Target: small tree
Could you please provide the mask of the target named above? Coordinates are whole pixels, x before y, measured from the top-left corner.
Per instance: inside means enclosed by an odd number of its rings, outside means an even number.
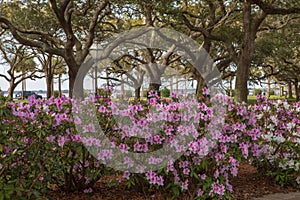
[[[18,84],[27,79],[31,79],[34,80],[37,78],[42,78],[36,75],[36,73],[40,70],[37,68],[37,64],[33,61],[34,56],[25,46],[17,44],[14,40],[8,39],[6,40],[0,41],[0,54],[2,55],[4,62],[0,63],[7,66],[7,74],[0,74],[0,77],[2,77],[9,82],[8,97],[9,99],[13,98],[13,93]]]
[[[35,53],[37,58],[40,63],[42,67],[42,70],[45,75],[47,90],[47,98],[50,98],[53,94],[54,96],[54,86],[53,88],[54,82],[54,76],[57,75],[59,76],[66,73],[66,65],[62,57],[56,56],[55,55],[42,52],[41,53],[40,51]],[[59,91],[59,96],[61,95],[61,91]]]

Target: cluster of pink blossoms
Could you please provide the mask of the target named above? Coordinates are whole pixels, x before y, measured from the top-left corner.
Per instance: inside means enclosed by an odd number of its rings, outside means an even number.
[[[63,151],[65,146],[74,143],[81,143],[95,152],[90,152],[99,162],[105,164],[113,161],[126,169],[123,178],[130,180],[134,175],[131,170],[144,173],[146,179],[151,185],[160,186],[167,186],[170,182],[175,186],[179,186],[184,191],[193,188],[190,184],[197,182],[199,197],[220,197],[228,195],[233,191],[229,181],[231,176],[237,176],[240,160],[262,160],[273,164],[283,170],[293,170],[293,181],[300,180],[300,160],[298,152],[300,141],[299,137],[300,127],[300,107],[299,103],[290,104],[285,101],[268,101],[263,96],[258,96],[258,103],[254,105],[249,105],[242,103],[233,103],[228,97],[218,96],[206,102],[199,102],[194,99],[183,99],[179,101],[178,95],[172,94],[172,101],[163,101],[157,97],[149,99],[148,104],[136,103],[128,103],[128,105],[111,101],[99,102],[93,97],[85,101],[80,105],[74,100],[65,97],[42,100],[30,98],[27,103],[9,103],[12,113],[25,123],[30,123],[39,126],[45,126],[45,130],[51,129],[46,135],[45,139],[53,148],[56,152]],[[150,156],[142,163],[136,163],[129,153],[147,153],[158,150],[164,146],[169,146],[174,149],[176,153],[180,153],[180,157],[176,160],[169,160],[166,154],[162,157]],[[93,166],[91,162],[78,161],[75,169],[86,168]],[[99,127],[110,140],[109,146],[103,144],[103,135],[99,135]],[[160,164],[167,169],[156,172],[149,169]],[[204,89],[204,95],[208,95],[210,90]],[[93,117],[97,117],[98,124],[93,121]],[[27,135],[23,141],[30,141]],[[85,192],[91,192],[91,189],[85,189]],[[72,117],[72,112],[77,114]],[[68,128],[60,128],[64,125]],[[125,155],[121,157],[119,152]],[[78,150],[74,150],[76,155]]]

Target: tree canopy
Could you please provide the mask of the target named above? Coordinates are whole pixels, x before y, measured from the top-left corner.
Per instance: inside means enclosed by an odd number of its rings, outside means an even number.
[[[91,47],[95,40],[99,42],[103,41],[118,33],[142,27],[164,27],[175,30],[187,35],[197,41],[210,55],[221,73],[223,79],[235,79],[235,101],[247,101],[249,81],[259,81],[272,76],[280,81],[293,82],[298,82],[299,66],[299,24],[300,2],[296,0],[285,1],[279,0],[264,1],[260,0],[245,0],[241,1],[233,0],[186,0],[182,1],[174,0],[157,1],[153,0],[145,2],[134,0],[91,0],[87,1],[77,0],[33,0],[25,1],[17,0],[15,1],[4,1],[1,5],[0,25],[2,34],[11,34],[17,42],[28,47],[39,49],[40,52],[58,56],[63,58],[68,68],[70,96],[72,93],[75,79],[81,65],[87,57]],[[198,82],[197,92],[205,85],[202,75],[186,62],[185,69],[181,71],[187,74]],[[141,55],[131,55],[133,60],[129,62],[127,56],[127,64],[134,68],[138,59],[142,62]],[[148,56],[153,56],[156,50],[147,49]],[[114,73],[120,73],[121,66],[119,65]],[[114,63],[116,69],[117,62],[126,62],[119,60]],[[114,72],[111,67],[110,74]],[[177,65],[183,65],[179,61]],[[155,61],[150,59],[150,63]]]

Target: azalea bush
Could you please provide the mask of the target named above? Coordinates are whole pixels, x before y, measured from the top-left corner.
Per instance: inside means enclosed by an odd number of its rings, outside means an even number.
[[[181,99],[173,93],[171,95],[172,99],[168,101],[160,99],[159,95],[151,93],[147,103],[143,104],[136,102],[127,105],[120,101],[101,104],[97,107],[100,116],[100,120],[105,121],[105,129],[106,136],[111,136],[113,145],[121,150],[124,155],[120,155],[109,146],[105,149],[99,144],[93,146],[93,150],[100,146],[102,147],[99,153],[96,154],[101,161],[106,162],[112,161],[115,166],[124,165],[122,169],[126,169],[123,178],[128,180],[127,184],[140,189],[143,188],[149,190],[159,187],[166,190],[171,189],[173,197],[186,193],[192,196],[201,198],[229,196],[232,191],[232,187],[229,182],[229,177],[237,175],[238,160],[228,154],[226,145],[231,140],[218,142],[222,135],[221,130],[217,130],[214,125],[222,125],[223,118],[219,119],[213,118],[213,107],[216,115],[222,112],[215,106],[213,101],[207,102],[210,106],[206,105],[203,101],[198,101],[195,99]],[[162,159],[161,155],[152,156],[145,159],[140,166],[134,162],[135,157],[126,156],[128,152],[145,153],[152,152],[162,148],[167,145],[171,146],[176,153],[180,155],[177,160],[172,160],[172,155],[169,159],[167,156]],[[222,104],[221,108],[231,100],[228,97],[220,96],[213,100]],[[113,126],[111,130],[107,132],[107,123],[111,122],[113,118],[119,119],[113,122]],[[157,171],[152,170],[153,167],[165,163],[165,165]],[[93,126],[89,120],[82,127]],[[137,174],[129,172],[132,168],[136,172],[141,172]],[[207,99],[207,95],[203,95],[202,100]],[[138,138],[139,135],[145,137],[142,139]],[[224,115],[227,109],[223,109]],[[81,123],[85,119],[80,119]],[[211,121],[215,120],[216,124]],[[81,109],[78,113],[82,113]]]
[[[72,191],[76,190],[83,191],[91,191],[92,186],[108,169],[106,168],[86,150],[82,142],[86,138],[81,138],[76,132],[71,111],[72,100],[65,97],[57,98],[51,98],[47,100],[42,100],[29,97],[28,103],[20,102],[10,102],[6,104],[5,110],[10,109],[9,115],[1,119],[1,150],[0,154],[1,172],[1,182],[3,185],[2,195],[12,195],[21,196],[28,198],[36,197],[44,193],[53,184],[66,191]]]
[[[291,184],[298,187],[300,183],[299,172],[300,114],[299,103],[290,104],[285,101],[268,101],[262,95],[258,96],[257,104],[234,103],[228,96],[211,96],[209,90],[205,88],[202,95],[197,98],[183,98],[173,93],[170,94],[170,99],[162,99],[155,93],[150,93],[147,102],[133,101],[120,98],[116,101],[109,98],[91,97],[83,101],[64,97],[42,100],[30,97],[27,102],[8,102],[2,95],[0,99],[0,199],[16,196],[27,198],[34,198],[44,195],[53,184],[66,191],[80,191],[88,193],[93,192],[93,186],[99,179],[107,174],[122,174],[127,186],[150,193],[158,189],[170,191],[170,197],[187,196],[196,199],[221,199],[231,198],[233,189],[230,183],[231,178],[237,175],[240,162],[247,161],[258,167],[259,171],[270,175],[281,185]],[[112,91],[110,87],[101,93],[111,95]]]
[[[258,167],[260,172],[265,172],[269,175],[275,178],[276,181],[282,186],[289,185],[296,186],[300,184],[300,142],[300,104],[297,102],[290,104],[285,100],[271,101],[267,101],[265,97],[260,95],[258,98],[258,104],[250,107],[254,112],[261,130],[260,138],[257,141],[255,145],[258,145],[266,149],[265,153],[261,156],[254,160],[254,164]]]

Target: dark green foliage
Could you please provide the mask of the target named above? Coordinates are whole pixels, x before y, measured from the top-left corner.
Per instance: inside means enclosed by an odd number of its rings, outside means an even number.
[[[170,90],[168,88],[164,87],[165,88],[161,89],[160,94],[161,92],[161,97],[170,97]]]
[[[254,91],[254,95],[257,95],[262,94],[262,90],[260,89],[255,89]]]

